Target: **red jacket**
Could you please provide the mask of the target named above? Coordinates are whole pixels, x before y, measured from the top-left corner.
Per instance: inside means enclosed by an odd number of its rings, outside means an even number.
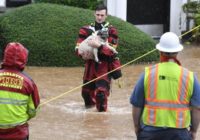
[[[10,119],[8,122],[4,121],[5,128],[0,126],[0,139],[7,140],[21,140],[25,138],[29,135],[27,121],[33,117],[35,116],[37,108],[38,108],[40,101],[37,87],[33,80],[26,74],[22,72],[26,64],[28,56],[28,52],[26,48],[25,48],[19,43],[9,43],[5,49],[4,53],[4,57],[2,65],[2,67],[0,70],[0,110],[2,106],[3,107],[4,107],[4,114],[7,114],[5,115],[0,115],[0,124],[4,122],[2,120],[7,120],[3,118],[10,115]],[[22,108],[23,111],[17,112],[20,110],[11,110],[14,109],[20,109],[21,104],[16,105],[16,102],[21,102],[21,100],[17,101],[18,97],[17,96],[21,97],[20,94],[24,95],[26,96],[22,96],[29,99],[26,101],[23,101],[27,103],[28,104],[24,106],[28,107],[25,110],[23,105]],[[15,122],[18,115],[20,115],[19,121],[20,120],[22,116],[27,116],[23,122],[19,122],[19,125],[12,125],[12,118],[15,117]],[[10,93],[10,100],[7,96],[7,94],[9,95]],[[8,102],[9,103],[4,102],[5,98]],[[12,126],[7,128],[8,125]],[[5,107],[8,107],[6,111]]]
[[[121,66],[120,61],[117,57],[115,53],[112,52],[109,48],[105,46],[101,46],[98,50],[98,55],[100,62],[103,61],[105,61],[109,63],[109,71],[111,71]],[[101,30],[102,27],[97,27],[100,25],[97,23],[92,23],[91,25],[83,26],[79,31],[79,35],[77,40],[76,51],[76,55],[80,57],[81,57],[78,53],[78,48],[80,43],[93,33],[94,31]],[[115,27],[106,23],[104,23],[104,27],[108,28],[108,41],[109,45],[115,48],[116,49],[118,45],[118,33]],[[122,76],[121,71],[119,68],[118,70],[116,70],[110,74],[109,74],[113,79],[117,79],[121,77]],[[87,60],[86,63],[91,62],[91,60]]]

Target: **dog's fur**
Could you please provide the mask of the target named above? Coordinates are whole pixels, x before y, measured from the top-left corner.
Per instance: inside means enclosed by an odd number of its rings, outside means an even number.
[[[88,37],[83,41],[81,43],[78,48],[78,51],[80,55],[87,51],[87,52],[91,52],[93,55],[93,57],[89,59],[93,59],[97,62],[99,62],[98,55],[98,48],[95,48],[88,45],[88,41],[92,39],[97,37],[98,36],[96,31],[95,33],[94,33]],[[99,39],[100,37],[100,42],[110,49],[112,52],[117,54],[118,52],[114,49],[116,48],[111,47],[108,43],[106,40],[106,43],[103,39],[102,40],[100,36]]]

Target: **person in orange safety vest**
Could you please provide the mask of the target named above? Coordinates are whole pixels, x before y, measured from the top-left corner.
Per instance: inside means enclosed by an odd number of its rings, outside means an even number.
[[[137,83],[131,96],[130,101],[133,106],[132,111],[133,121],[136,135],[138,140],[195,140],[197,131],[199,125],[200,119],[200,86],[197,77],[194,73],[187,69],[181,66],[181,64],[177,57],[178,52],[182,51],[183,47],[180,43],[178,36],[172,32],[167,32],[161,36],[159,43],[155,46],[160,53],[160,63],[145,68],[145,72],[141,76]]]

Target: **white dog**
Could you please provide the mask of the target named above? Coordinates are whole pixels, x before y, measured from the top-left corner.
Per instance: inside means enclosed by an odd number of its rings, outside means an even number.
[[[83,41],[81,43],[78,48],[78,51],[80,55],[84,53],[85,52],[90,52],[94,55],[92,55],[93,57],[89,59],[93,59],[97,62],[99,62],[98,55],[98,48],[95,48],[88,45],[88,41],[92,39],[97,37],[98,36],[97,33],[99,32],[94,32],[93,34],[88,37]],[[104,43],[106,47],[108,47],[112,52],[117,54],[118,52],[114,49],[116,48],[111,47],[106,40],[106,42],[105,42],[100,36],[100,40],[103,45]]]

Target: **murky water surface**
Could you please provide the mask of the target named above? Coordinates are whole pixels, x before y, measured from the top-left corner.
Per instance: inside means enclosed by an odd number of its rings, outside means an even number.
[[[44,67],[27,67],[26,71],[34,80],[38,86],[40,92],[42,105],[41,109],[36,118],[30,121],[30,140],[136,140],[134,132],[134,128],[132,122],[131,110],[131,106],[129,103],[129,99],[134,86],[141,72],[143,72],[145,65],[130,65],[122,69],[123,73],[123,77],[118,81],[112,81],[112,92],[109,98],[108,111],[103,113],[97,112],[95,108],[85,109],[80,93],[80,89],[79,87],[82,83],[83,67],[67,68],[60,68],[52,67],[54,68]],[[194,47],[186,47],[183,52],[180,53],[179,57],[182,65],[197,73],[199,80],[200,78],[200,48]],[[197,140],[200,139],[199,129]],[[47,104],[46,101],[50,101]],[[57,96],[61,95],[61,97]]]

